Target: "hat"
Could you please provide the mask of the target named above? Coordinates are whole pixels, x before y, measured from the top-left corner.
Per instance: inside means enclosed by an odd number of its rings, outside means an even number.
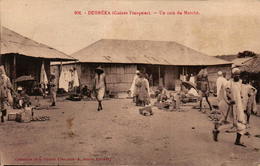
[[[104,72],[103,68],[100,66],[99,66],[94,70],[96,71],[100,71]]]
[[[240,73],[240,69],[238,68],[233,68],[232,70],[232,74],[235,75],[239,75]]]
[[[220,76],[223,75],[222,71],[218,71],[218,75]]]
[[[22,91],[23,89],[23,88],[19,86],[17,89],[18,91]]]
[[[140,74],[140,71],[138,70],[136,70],[136,74]]]

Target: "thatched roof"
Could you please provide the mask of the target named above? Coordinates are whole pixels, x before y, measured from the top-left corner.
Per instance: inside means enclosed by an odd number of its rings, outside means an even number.
[[[3,56],[3,54],[12,54],[12,53],[17,54],[38,58],[44,58],[52,60],[61,60],[65,61],[70,60],[74,60],[74,58],[65,54],[65,53],[59,51],[46,45],[39,43],[21,35],[5,27],[1,27],[1,38],[0,36],[1,42],[0,52]]]
[[[178,43],[170,41],[159,41],[137,40],[124,40],[106,39],[102,39],[85,48],[82,49],[71,55],[81,62],[102,63],[112,63],[145,64],[155,64],[166,65],[189,66],[199,66],[220,65],[231,64],[231,62],[228,62],[199,52]]]
[[[219,55],[214,57],[221,59],[228,61],[232,61],[238,58],[238,55]]]
[[[246,62],[245,62],[241,68],[241,70],[246,72],[253,73],[260,73],[260,55],[258,55],[252,58]]]

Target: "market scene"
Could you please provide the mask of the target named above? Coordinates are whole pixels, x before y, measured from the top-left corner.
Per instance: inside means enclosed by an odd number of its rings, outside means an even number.
[[[259,96],[260,55],[250,51],[243,51],[232,57],[211,57],[175,42],[102,39],[84,48],[69,56],[57,50],[36,42],[17,33],[5,27],[1,27],[2,31],[1,36],[1,98],[1,163],[6,164],[51,164],[56,165],[63,164],[112,165],[119,164],[142,165],[166,165],[170,164],[183,165],[212,165],[212,161],[218,165],[251,165],[259,163],[260,145]],[[163,55],[158,59],[157,54]]]
[[[234,1],[226,0],[215,1],[211,0],[139,0],[97,0],[2,0],[0,6],[0,166],[162,166],[260,166],[260,11],[260,0],[238,0]]]

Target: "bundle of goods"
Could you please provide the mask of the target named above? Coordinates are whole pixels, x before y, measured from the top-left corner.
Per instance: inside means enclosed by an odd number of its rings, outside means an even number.
[[[139,113],[144,116],[149,116],[153,115],[152,109],[151,106],[149,106],[147,107],[141,108],[139,109]]]
[[[81,101],[82,100],[82,96],[78,94],[71,94],[67,99],[66,97],[67,100],[76,101]]]

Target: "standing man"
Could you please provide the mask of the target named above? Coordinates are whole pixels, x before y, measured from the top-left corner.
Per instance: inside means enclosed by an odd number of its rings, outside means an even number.
[[[203,67],[199,73],[198,76],[198,80],[197,84],[198,88],[200,91],[201,98],[200,103],[200,111],[202,111],[202,106],[203,98],[205,98],[207,103],[208,103],[210,110],[212,110],[212,107],[210,101],[208,100],[210,89],[208,78],[208,74],[207,69],[206,67]]]
[[[51,106],[56,106],[56,97],[57,91],[56,82],[55,75],[53,74],[51,74],[50,79],[50,85],[49,83],[50,87],[50,91],[52,103]]]
[[[216,82],[217,92],[217,98],[219,99],[221,89],[222,90],[223,90],[223,86],[224,88],[227,81],[226,78],[224,78],[222,71],[218,71],[218,77]]]
[[[135,76],[134,76],[132,84],[129,90],[130,96],[133,97],[133,101],[136,102],[136,87],[135,83],[136,85],[136,80],[139,78],[140,72],[141,71],[137,70]]]
[[[233,118],[234,118],[237,130],[237,135],[235,143],[235,145],[246,147],[244,144],[242,144],[240,140],[243,134],[245,134],[246,124],[246,118],[243,107],[242,98],[241,96],[242,92],[242,83],[240,79],[240,70],[237,68],[233,68],[235,69],[232,69],[233,78],[230,82],[230,86],[232,97],[232,101],[234,101],[233,110]]]
[[[239,146],[246,147],[242,142],[241,144],[241,136],[245,134],[246,126],[246,116],[244,112],[241,94],[242,94],[242,83],[240,79],[240,71],[238,68],[234,68],[233,70],[232,68],[232,77],[233,77],[230,81],[230,82],[227,86],[229,87],[231,92],[230,97],[230,102],[228,102],[232,104],[232,110],[234,122],[233,122],[236,129],[237,134],[236,137],[235,142],[234,144]],[[214,131],[216,132],[213,131],[214,140],[217,141],[217,138],[219,131],[217,130]],[[215,127],[215,129],[216,129],[219,127]]]
[[[104,71],[99,65],[99,67],[95,69],[94,87],[94,90],[96,94],[96,98],[98,102],[98,106],[97,111],[103,110],[102,103],[103,98],[105,94],[106,88],[106,80]]]

